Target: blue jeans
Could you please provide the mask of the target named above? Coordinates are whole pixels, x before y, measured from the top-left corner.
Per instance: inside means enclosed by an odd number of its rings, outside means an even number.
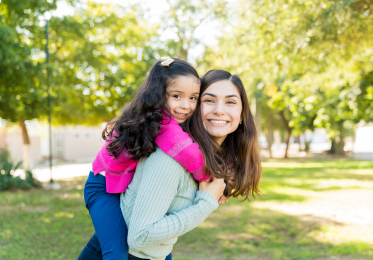
[[[120,208],[120,194],[111,194],[106,192],[106,181],[105,177],[99,174],[95,176],[91,171],[85,185],[84,192],[84,197],[87,209],[88,209],[96,232],[93,235],[79,256],[77,260],[129,260],[127,238],[128,230]],[[170,253],[166,258],[166,260],[172,260],[172,256]]]
[[[84,197],[87,209],[88,209],[96,232],[83,250],[77,260],[99,259],[108,260],[128,260],[128,247],[127,240],[128,230],[120,208],[120,194],[111,194],[106,192],[106,178],[99,174],[95,176],[91,171],[85,185],[84,192]],[[101,253],[101,258],[98,257]]]

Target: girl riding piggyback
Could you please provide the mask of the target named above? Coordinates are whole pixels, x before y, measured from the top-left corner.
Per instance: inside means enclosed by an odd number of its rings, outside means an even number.
[[[140,159],[148,156],[155,151],[157,145],[167,154],[176,160],[187,170],[192,173],[196,181],[207,181],[211,175],[204,169],[211,169],[208,164],[204,167],[204,157],[199,147],[179,125],[191,117],[196,107],[200,91],[200,80],[197,71],[186,62],[179,59],[166,57],[155,63],[149,73],[147,78],[132,101],[124,107],[123,113],[107,125],[102,134],[105,144],[98,153],[92,165],[92,171],[89,176],[84,191],[86,206],[89,210],[102,251],[102,259],[127,259],[128,251],[127,238],[128,230],[119,206],[120,200],[120,193],[125,192],[134,175],[137,164]],[[84,259],[84,252],[90,249],[88,243],[78,259]]]

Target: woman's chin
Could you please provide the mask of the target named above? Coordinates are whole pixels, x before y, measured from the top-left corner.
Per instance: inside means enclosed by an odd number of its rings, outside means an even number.
[[[220,131],[212,131],[210,132],[209,130],[209,133],[215,141],[219,143],[220,144],[222,143],[228,134],[224,132],[223,133]]]

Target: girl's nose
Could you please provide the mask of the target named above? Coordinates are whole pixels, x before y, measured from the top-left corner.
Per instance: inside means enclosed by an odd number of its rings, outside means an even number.
[[[185,99],[181,101],[180,107],[184,109],[189,109],[190,107],[190,105],[188,101],[189,100],[185,100]]]

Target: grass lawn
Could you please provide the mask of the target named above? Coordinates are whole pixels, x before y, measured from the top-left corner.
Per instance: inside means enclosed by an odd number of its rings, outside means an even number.
[[[373,259],[373,219],[368,216],[372,214],[373,188],[373,161],[341,160],[322,160],[298,159],[280,160],[266,160],[263,164],[264,171],[260,186],[263,196],[250,202],[239,202],[232,199],[218,208],[202,225],[181,237],[173,249],[173,259],[178,260],[218,259],[223,260],[237,259],[248,260],[307,260],[358,260]],[[0,259],[12,260],[19,259],[35,260],[50,259],[76,259],[85,244],[94,232],[88,212],[84,206],[83,189],[85,178],[79,178],[61,181],[62,189],[58,191],[35,190],[27,191],[13,191],[0,193]]]

